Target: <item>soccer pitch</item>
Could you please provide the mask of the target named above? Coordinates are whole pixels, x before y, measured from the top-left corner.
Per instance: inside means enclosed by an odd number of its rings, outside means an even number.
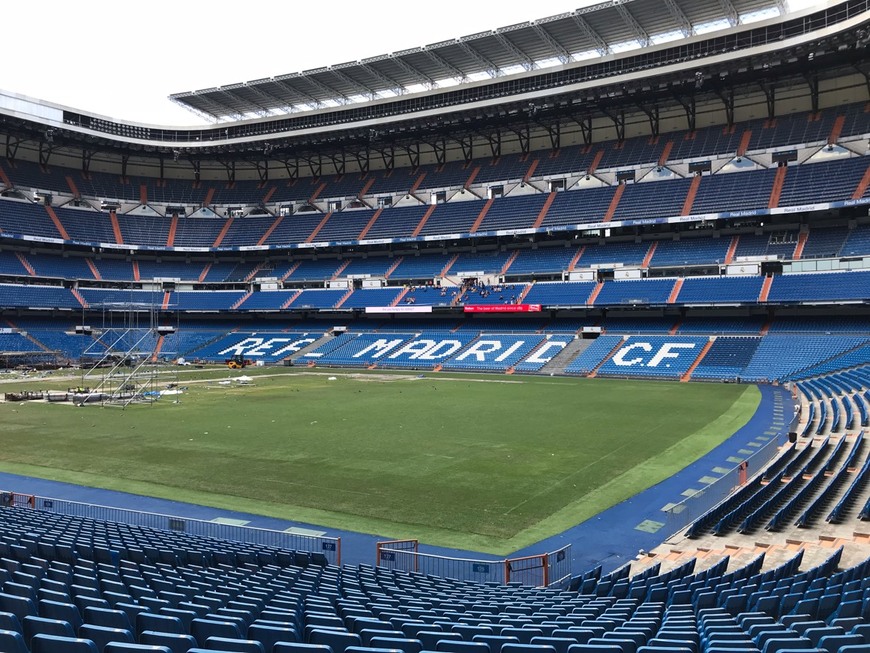
[[[398,538],[413,537],[430,544],[505,554],[557,533],[662,480],[715,447],[749,420],[761,396],[754,386],[554,377],[309,371],[267,368],[245,372],[254,378],[252,385],[220,385],[227,371],[197,372],[180,382],[188,388],[177,404],[165,398],[151,406],[111,407],[34,403],[0,404],[0,467],[5,471],[236,510]],[[2,391],[51,386],[43,382],[2,386]]]

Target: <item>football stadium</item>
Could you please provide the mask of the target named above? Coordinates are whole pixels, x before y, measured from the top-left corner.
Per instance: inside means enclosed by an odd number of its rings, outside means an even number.
[[[765,653],[870,651],[870,360],[870,0],[827,0],[798,10],[782,0],[610,0],[582,9],[347,63],[171,95],[201,126],[176,127],[137,123],[0,90],[0,416],[0,653]]]

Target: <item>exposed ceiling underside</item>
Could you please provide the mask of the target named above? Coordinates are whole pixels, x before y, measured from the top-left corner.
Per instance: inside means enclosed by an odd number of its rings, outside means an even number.
[[[447,79],[452,84],[498,78],[505,75],[540,70],[543,66],[565,64],[693,35],[699,30],[737,25],[746,17],[766,11],[784,13],[783,0],[612,0],[591,7],[403,51],[286,75],[171,95],[171,99],[201,116],[216,120],[272,116],[406,94],[410,90],[438,89]]]

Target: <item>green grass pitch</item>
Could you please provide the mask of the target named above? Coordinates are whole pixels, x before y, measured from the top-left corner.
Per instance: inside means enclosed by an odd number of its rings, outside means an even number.
[[[0,467],[5,471],[179,500],[398,538],[416,537],[427,543],[504,554],[561,531],[663,479],[713,448],[749,420],[761,396],[754,386],[552,377],[341,373],[318,369],[317,373],[280,369],[245,371],[256,378],[251,386],[219,385],[216,379],[228,377],[225,370],[195,373],[180,382],[189,388],[178,404],[165,399],[151,406],[111,407],[29,403],[0,404]],[[51,386],[44,382],[0,386],[0,391]]]

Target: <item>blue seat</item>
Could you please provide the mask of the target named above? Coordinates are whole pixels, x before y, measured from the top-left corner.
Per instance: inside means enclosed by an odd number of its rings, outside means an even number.
[[[195,638],[198,643],[204,642],[210,637],[225,637],[233,639],[241,639],[241,632],[239,626],[234,621],[219,621],[208,619],[196,618],[191,621],[191,630],[190,634]]]
[[[28,598],[17,596],[0,591],[0,611],[12,613],[21,621],[27,616],[37,616],[38,612],[35,602]]]
[[[516,637],[499,635],[483,635],[479,634],[472,637],[472,642],[482,642],[488,644],[490,648],[490,653],[500,653],[503,646],[510,643],[519,643],[519,641]],[[569,640],[571,644],[578,643],[574,640]]]
[[[165,607],[160,610],[159,614],[178,618],[181,622],[184,628],[184,633],[189,633],[192,621],[197,615],[195,612],[188,610],[176,608],[167,608]]]
[[[368,628],[364,628],[363,630],[357,631],[361,638],[362,644],[365,646],[369,646],[372,639],[377,637],[384,638],[390,638],[405,639],[404,634],[400,631],[390,629]]]
[[[155,646],[165,647],[171,653],[185,653],[191,648],[197,646],[197,642],[190,634],[165,633],[153,631],[143,631],[140,635],[139,639],[140,643]]]
[[[33,637],[39,634],[51,635],[71,638],[75,638],[76,634],[71,624],[65,621],[32,616],[26,616],[22,622],[24,638],[26,642],[31,642]]]
[[[172,653],[168,648],[161,646],[156,646],[143,644],[114,642],[106,645],[103,653]]]
[[[4,630],[0,629],[0,649],[5,653],[29,653],[29,651],[23,636],[20,632],[9,630]]]
[[[205,648],[214,651],[231,651],[234,653],[268,653],[264,648],[263,644],[256,640],[249,640],[219,637],[209,637],[206,641]]]
[[[840,635],[845,634],[844,628],[829,626],[822,626],[824,627],[810,628],[806,629],[802,634],[802,636],[810,640],[814,646],[818,646],[820,640],[824,637],[830,635]]]
[[[373,648],[389,649],[402,651],[402,653],[419,653],[422,649],[422,644],[419,639],[414,639],[394,637],[382,637],[378,636],[371,639],[367,645]]]
[[[39,616],[50,619],[63,620],[71,624],[74,630],[78,631],[82,623],[82,617],[78,608],[73,603],[66,603],[48,600],[40,600],[38,606]]]
[[[296,642],[279,642],[273,645],[272,653],[334,653],[331,647],[327,645],[315,644]]]
[[[85,595],[77,595],[73,597],[73,603],[77,606],[84,617],[85,610],[89,607],[93,607],[103,609],[113,609],[113,606],[105,599],[100,597]]]
[[[554,637],[571,639],[575,640],[575,643],[586,643],[591,638],[596,636],[596,633],[589,629],[583,629],[579,627],[568,628],[562,628],[554,630],[551,636]]]
[[[613,644],[576,644],[569,648],[569,653],[622,653],[622,649],[619,645]]]
[[[131,625],[136,623],[136,618],[139,613],[148,611],[148,608],[135,603],[120,602],[114,605],[114,609],[120,610],[126,613],[130,621]]]
[[[152,612],[141,612],[136,617],[136,631],[137,635],[147,630],[151,631],[181,634],[187,634],[188,630],[178,617],[151,613]]]
[[[125,611],[114,609],[99,608],[93,606],[89,606],[84,609],[82,622],[106,627],[133,631],[133,626],[129,617]]]
[[[520,644],[530,644],[532,639],[535,637],[540,637],[544,636],[543,631],[537,628],[527,628],[509,627],[501,630],[500,635],[505,636],[513,636],[518,638]]]
[[[215,615],[222,618],[230,619],[239,623],[243,630],[247,629],[247,628],[254,619],[253,615],[250,611],[246,610],[235,609],[227,607],[221,607],[216,610],[214,614]]]
[[[803,650],[815,648],[809,639],[802,637],[774,637],[767,640],[762,647],[762,653],[777,653],[786,650]]]
[[[303,616],[303,621],[305,625],[324,626],[340,628],[345,628],[345,623],[341,618],[334,614],[327,614],[316,612],[306,612]]]
[[[479,634],[481,635],[494,634],[493,629],[488,626],[465,624],[459,623],[454,625],[451,629],[454,632],[460,633],[465,641],[472,641],[474,636]]]
[[[587,645],[602,646],[607,646],[616,645],[622,653],[636,653],[637,645],[634,641],[626,639],[618,639],[602,637],[590,639],[587,643]]]
[[[15,614],[7,612],[0,612],[0,630],[8,630],[23,633],[21,622]]]
[[[351,646],[346,649],[346,653],[398,653],[398,650],[394,649],[387,649],[361,646],[357,647],[355,646]]]
[[[326,645],[331,647],[333,653],[344,653],[346,648],[352,646],[362,646],[361,638],[358,634],[333,630],[321,630],[315,629],[310,632],[309,643]]]
[[[491,653],[488,643],[482,642],[470,642],[459,639],[442,639],[437,642],[434,650],[446,653]],[[504,651],[504,645],[501,650]]]
[[[823,649],[829,653],[837,653],[843,647],[865,644],[863,637],[856,634],[845,634],[841,635],[828,635],[821,638],[817,644],[817,647]]]
[[[519,643],[517,644],[506,644],[502,646],[502,653],[556,653],[556,648],[550,645],[532,644],[525,644]]]
[[[294,627],[286,626],[271,625],[257,622],[253,622],[249,627],[247,633],[247,638],[262,642],[267,652],[271,651],[275,643],[280,642],[298,642],[298,635]]]
[[[460,633],[450,632],[445,632],[441,630],[433,629],[434,630],[419,631],[415,637],[420,640],[424,650],[436,650],[436,645],[439,640],[448,639],[462,640]]]
[[[72,637],[66,637],[47,634],[36,634],[31,641],[30,649],[32,653],[99,653],[95,643],[91,640]]]
[[[111,642],[115,642],[136,643],[132,631],[85,624],[79,628],[78,637],[92,640],[96,645],[99,652],[103,653],[107,644]]]
[[[849,634],[856,634],[862,637],[865,643],[870,644],[870,623],[863,623],[865,624],[860,624],[853,627]]]

